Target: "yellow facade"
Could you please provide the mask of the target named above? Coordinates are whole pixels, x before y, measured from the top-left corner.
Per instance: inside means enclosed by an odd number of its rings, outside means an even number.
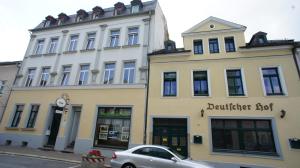
[[[297,168],[299,164],[300,153],[299,149],[292,149],[289,144],[289,138],[300,138],[299,112],[300,104],[300,83],[292,52],[291,47],[267,47],[251,49],[241,49],[237,47],[245,45],[243,29],[238,31],[230,29],[226,24],[218,22],[214,20],[209,20],[208,22],[200,25],[187,35],[183,33],[185,49],[192,50],[191,52],[150,55],[150,68],[149,97],[147,143],[153,143],[153,118],[187,118],[188,150],[188,155],[195,160],[202,160],[229,167],[245,166],[246,167],[264,167]],[[212,145],[211,118],[240,119],[267,119],[272,121],[272,128],[278,156],[271,156],[237,153],[214,152]],[[286,90],[284,95],[276,96],[266,96],[260,70],[263,67],[279,67],[281,73],[281,79],[283,86]],[[229,96],[227,86],[225,72],[226,69],[237,69],[241,69],[244,78],[245,96]],[[210,92],[209,96],[193,96],[193,81],[192,74],[193,70],[207,70],[208,74],[208,83]],[[163,72],[176,72],[177,78],[177,95],[174,97],[164,97],[162,93],[163,87]],[[225,52],[224,37],[234,36],[237,51],[229,53]],[[207,43],[209,38],[219,38],[220,53],[210,54]],[[203,42],[204,54],[193,54],[193,41],[193,40],[202,39]],[[211,104],[218,105],[230,105],[230,103],[243,106],[234,110],[217,108],[212,109]],[[193,143],[193,135],[199,135],[203,137],[203,144],[198,144]],[[213,23],[216,30],[210,31],[208,27]],[[286,115],[281,119],[282,110],[286,111]],[[265,109],[260,106],[266,106]]]

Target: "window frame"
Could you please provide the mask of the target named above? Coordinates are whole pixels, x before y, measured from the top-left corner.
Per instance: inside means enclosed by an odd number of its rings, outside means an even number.
[[[109,30],[109,34],[108,43],[109,41],[108,46],[111,48],[116,48],[120,46],[121,29],[116,29],[118,28]],[[113,39],[118,39],[117,40],[117,44],[116,45],[116,40],[114,40],[114,44],[113,42],[114,45],[112,45],[112,40],[114,36],[115,38]],[[112,32],[118,32],[116,31],[120,32],[118,34],[114,35],[112,35]]]
[[[262,90],[263,88],[263,93],[265,97],[280,96],[288,96],[288,93],[286,84],[281,65],[276,65],[278,66],[274,65],[276,66],[265,66],[259,67],[260,76],[261,80]],[[265,87],[264,81],[263,70],[265,68],[277,68],[278,76],[280,81],[279,81],[281,86],[282,92],[282,94],[268,95]]]
[[[25,127],[26,128],[34,128],[35,126],[35,124],[37,120],[38,113],[40,109],[40,104],[31,104],[29,110],[29,112],[27,120]],[[31,118],[32,114],[32,113],[36,113],[34,117],[33,122],[29,126]],[[38,106],[38,107],[37,111],[33,111],[33,106]]]
[[[124,84],[134,84],[136,80],[136,61],[134,60],[130,61],[124,61],[123,63],[122,82]],[[126,83],[124,82],[125,76],[125,71],[127,70],[129,71],[127,79],[129,80],[127,80],[128,82]],[[129,82],[130,80],[129,81],[130,77],[130,70],[132,70],[133,68],[133,81],[131,82]],[[133,63],[134,65],[134,66],[129,68],[125,68],[125,64],[128,63]]]
[[[271,117],[246,117],[230,116],[232,117],[224,116],[210,116],[208,117],[209,123],[208,121],[209,127],[209,143],[210,153],[213,154],[220,154],[238,156],[257,157],[266,158],[275,157],[273,158],[278,158],[282,159],[282,153],[280,145],[279,139],[276,122],[275,118]],[[213,119],[232,120],[269,120],[271,128],[270,129],[272,133],[273,136],[274,148],[276,152],[276,155],[265,155],[259,154],[259,152],[240,153],[236,152],[215,151],[214,152],[213,146],[212,127],[212,121]]]
[[[40,87],[44,87],[47,86],[50,79],[50,73],[51,67],[42,67],[40,76],[39,85]],[[44,75],[47,75],[47,79],[45,84],[42,84],[42,82]],[[42,72],[46,69],[49,69],[49,72],[47,73]]]
[[[171,71],[163,71],[161,74],[161,97],[166,98],[175,98],[179,96],[179,75],[177,71],[173,71],[169,70]],[[176,95],[168,96],[167,97],[164,93],[164,74],[167,73],[176,73]]]
[[[79,38],[79,34],[73,34],[71,35],[70,35],[68,48],[67,49],[68,52],[73,52],[77,51]],[[78,37],[73,40],[71,39],[74,37]]]
[[[87,33],[86,37],[86,41],[85,50],[91,50],[95,49],[96,38],[97,34],[96,32],[91,32]],[[92,41],[92,43],[89,42]],[[92,39],[94,40],[89,40]],[[93,37],[90,37],[91,36]]]
[[[140,12],[140,5],[132,5],[131,8],[131,14],[138,13]]]
[[[194,55],[203,55],[204,53],[203,40],[201,39],[194,39],[193,42],[193,51]],[[201,42],[201,45],[202,51],[200,54],[197,49],[197,54],[195,51],[195,43],[198,43],[196,42]]]
[[[129,46],[138,45],[139,43],[139,34],[140,30],[139,26],[131,26],[133,27],[128,27],[127,30],[127,45]],[[137,31],[132,33],[129,32],[130,29],[137,29]],[[129,42],[131,36],[132,34],[134,38],[133,39],[130,44],[130,40]],[[136,43],[134,43],[134,39],[136,39]]]
[[[236,44],[235,37],[233,36],[228,36],[224,37],[224,48],[226,53],[236,52]],[[230,51],[232,50],[227,51],[226,44],[226,39],[231,39],[232,37],[233,42],[234,50]]]
[[[104,68],[103,74],[102,83],[106,85],[114,84],[115,80],[116,68],[116,62],[105,62],[104,65],[103,69]],[[106,69],[106,65],[108,64],[114,64],[114,68],[112,68]],[[108,70],[108,79],[106,84],[105,82],[105,78],[107,70]],[[110,79],[109,81],[112,70],[113,72],[113,78],[111,82],[110,83]]]
[[[225,82],[226,92],[227,97],[247,97],[248,95],[248,93],[246,81],[244,70],[244,68],[242,67],[233,67],[229,68],[225,68],[224,71],[224,78]],[[228,80],[227,75],[227,70],[240,70],[241,76],[242,85],[244,94],[242,95],[230,95],[229,90]]]
[[[36,46],[34,50],[34,55],[42,55],[43,53],[45,43],[45,39],[44,38],[42,39],[37,39],[36,44]]]
[[[55,54],[57,52],[58,40],[59,42],[59,37],[54,37],[52,38],[51,38],[49,43],[48,52],[46,53],[51,54]],[[55,41],[57,42],[53,43],[56,45],[52,45],[54,40]]]
[[[70,65],[63,65],[62,68],[61,75],[60,86],[68,86],[69,84],[71,74],[72,68],[72,66]],[[63,82],[65,78],[64,79],[64,74],[67,73],[68,73],[68,78],[67,82]],[[66,69],[68,67],[71,69],[69,71],[65,71],[65,67]]]
[[[78,80],[77,85],[87,85],[88,83],[89,77],[90,65],[88,64],[80,64],[79,67]],[[83,79],[84,77],[84,80],[82,81],[80,80],[82,72],[84,75]],[[83,67],[86,66],[89,68],[82,70],[82,66]],[[83,83],[80,83],[81,82]]]
[[[13,113],[10,114],[12,114],[10,118],[10,123],[9,121],[8,127],[13,128],[18,128],[21,120],[22,116],[23,113],[25,108],[25,104],[15,104]],[[14,123],[14,122],[17,112],[20,113],[18,116],[17,122],[15,126]],[[22,111],[16,111],[18,110],[18,106],[23,106],[23,107]]]
[[[33,86],[34,79],[35,75],[37,69],[35,68],[28,68],[27,71],[27,73],[24,85],[25,87],[29,87]],[[31,73],[33,74],[29,73],[32,69],[33,73]],[[31,82],[28,83],[28,82],[31,78]]]
[[[191,88],[192,92],[191,93],[192,97],[196,97],[194,98],[201,97],[211,97],[211,86],[210,77],[210,73],[209,69],[203,69],[199,68],[201,69],[192,69],[191,72]],[[194,94],[194,72],[197,71],[206,71],[207,77],[208,94],[209,95],[200,95],[198,96]]]
[[[220,53],[220,47],[219,40],[216,36],[215,38],[208,38],[208,50],[210,54],[215,54]],[[210,43],[211,40],[217,40],[217,44],[216,42],[218,49],[218,50],[216,53],[215,51],[211,52]]]

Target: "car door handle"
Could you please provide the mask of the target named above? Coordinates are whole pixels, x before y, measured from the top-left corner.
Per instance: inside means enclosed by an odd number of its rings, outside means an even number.
[[[151,162],[153,162],[153,159],[150,159]]]

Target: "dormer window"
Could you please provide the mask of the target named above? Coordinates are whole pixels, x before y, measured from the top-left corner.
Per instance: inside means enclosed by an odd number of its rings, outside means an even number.
[[[69,16],[68,16],[64,13],[60,13],[58,16],[59,22],[58,20],[58,25],[60,25],[68,21],[69,20]]]
[[[53,16],[50,15],[46,17],[44,23],[44,27],[48,27],[55,24],[57,21]]]
[[[104,11],[101,7],[97,6],[93,8],[93,10],[92,19],[96,19],[99,18],[104,15]]]
[[[77,15],[76,22],[80,22],[83,21],[87,16],[88,18],[88,14],[85,10],[81,9],[77,11]]]
[[[165,42],[165,50],[169,51],[173,51],[176,50],[176,45],[174,41],[170,40],[166,41]]]
[[[138,13],[141,9],[143,6],[142,2],[140,1],[142,0],[132,0],[131,3],[131,13]]]
[[[126,9],[125,5],[124,4],[124,3],[119,2],[114,5],[115,6],[114,15],[119,15],[123,13]]]

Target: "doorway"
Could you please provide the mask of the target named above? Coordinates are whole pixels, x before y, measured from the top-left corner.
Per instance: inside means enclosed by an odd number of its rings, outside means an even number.
[[[187,119],[181,118],[153,118],[153,144],[167,146],[175,150],[179,153],[184,156],[188,156],[187,145]]]
[[[72,114],[70,122],[69,133],[67,143],[67,148],[73,149],[75,144],[75,141],[77,137],[79,125],[80,122],[81,108],[80,106],[75,106],[73,107],[72,108]]]
[[[61,121],[62,113],[63,109],[56,106],[53,106],[51,110],[52,115],[53,113],[52,121],[50,127],[50,132],[47,144],[47,146],[54,147],[55,145],[55,144],[59,130]]]

